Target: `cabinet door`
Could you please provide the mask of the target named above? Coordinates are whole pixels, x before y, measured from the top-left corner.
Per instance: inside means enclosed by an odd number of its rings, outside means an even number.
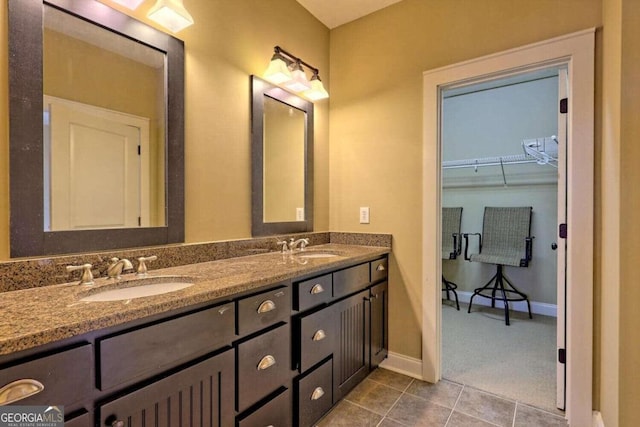
[[[334,354],[334,402],[342,398],[356,385],[365,378],[369,371],[370,361],[370,315],[369,290],[367,289],[336,303],[335,307],[339,333],[337,344]]]
[[[376,367],[387,357],[388,343],[388,283],[386,281],[372,287],[370,292],[371,316],[371,369]]]
[[[124,427],[163,426],[179,426],[189,427],[212,426],[229,426],[233,424],[234,408],[234,350],[229,350],[219,355],[204,361],[103,405],[99,408],[100,412],[100,426],[120,425]],[[117,424],[120,420],[124,424]]]

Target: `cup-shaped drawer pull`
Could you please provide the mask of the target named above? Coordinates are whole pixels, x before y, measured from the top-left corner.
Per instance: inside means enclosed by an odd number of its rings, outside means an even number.
[[[39,393],[44,390],[44,385],[40,382],[34,379],[20,379],[7,384],[0,389],[0,406],[12,404],[21,400]]]
[[[383,264],[379,264],[378,266],[377,264],[376,271],[382,271],[386,270],[385,266]]]
[[[260,361],[257,366],[258,371],[259,370],[265,370],[276,364],[276,359],[271,355],[265,355]]]
[[[313,341],[320,341],[326,338],[326,334],[324,330],[320,329],[314,333],[314,334],[312,338]]]
[[[109,426],[112,427],[125,427],[125,422],[122,420],[116,420]]]
[[[316,387],[312,393],[310,399],[313,400],[317,400],[321,398],[325,393],[322,387]]]
[[[323,286],[319,283],[317,283],[311,288],[310,293],[311,294],[313,295],[322,293],[324,290]]]
[[[258,313],[261,314],[269,312],[275,309],[276,307],[275,303],[271,300],[264,300],[259,306],[257,310]]]

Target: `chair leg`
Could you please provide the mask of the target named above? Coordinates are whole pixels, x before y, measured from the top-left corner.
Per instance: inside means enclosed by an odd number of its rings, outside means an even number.
[[[448,281],[443,275],[442,277],[442,282],[444,287],[443,287],[442,291],[445,291],[447,300],[450,300],[450,292],[452,292],[455,299],[456,305],[456,307],[458,311],[460,310],[459,305],[459,303],[457,293],[455,289],[457,289],[457,285],[455,283]]]
[[[490,288],[493,289],[492,296],[492,297],[485,296],[480,293],[481,291],[489,289],[491,284],[496,280],[497,276],[497,274],[495,274],[483,287],[479,288],[476,288],[470,299],[469,305],[468,308],[468,313],[470,313],[473,302],[474,297],[477,295],[492,299],[492,307],[494,307],[495,301],[495,289],[494,287]]]
[[[508,278],[503,274],[503,265],[497,265],[497,272],[483,287],[475,289],[471,297],[468,309],[469,314],[471,311],[471,307],[473,302],[473,298],[477,295],[491,300],[491,307],[495,308],[495,301],[498,300],[504,302],[505,319],[505,323],[508,327],[510,324],[509,301],[524,301],[527,303],[529,318],[532,319],[532,315],[529,301],[527,295],[517,289]],[[492,291],[490,295],[483,294],[482,291],[488,291]],[[514,294],[518,296],[513,297],[507,296]],[[497,297],[496,297],[497,291],[501,294]],[[504,286],[506,281],[507,287]]]

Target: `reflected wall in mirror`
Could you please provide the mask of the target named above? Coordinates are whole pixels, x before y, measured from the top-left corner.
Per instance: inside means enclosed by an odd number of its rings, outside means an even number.
[[[44,126],[44,231],[165,226],[164,195],[165,53],[114,33],[53,7],[44,6],[43,62]]]
[[[313,104],[252,75],[252,202],[252,232],[254,236],[310,231],[313,231]]]
[[[305,221],[304,206],[304,185],[305,133],[306,113],[296,108],[265,95],[264,100],[263,125],[263,151],[264,155],[263,164],[263,219],[265,223],[300,221]]]
[[[15,257],[156,245],[184,241],[184,46],[182,41],[152,28],[97,1],[53,0],[8,0],[9,33],[11,257]]]

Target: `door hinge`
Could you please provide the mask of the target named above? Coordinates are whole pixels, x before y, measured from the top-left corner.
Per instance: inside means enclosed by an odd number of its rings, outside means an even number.
[[[567,224],[565,223],[563,223],[559,225],[559,237],[565,239],[567,239]]]
[[[558,348],[558,362],[562,364],[566,364],[566,351],[564,348],[560,348],[559,350]]]
[[[138,152],[138,155],[141,155],[141,147],[139,144],[137,148]]]
[[[560,109],[560,113],[565,114],[568,112],[568,98],[564,98],[560,100],[559,109]]]

